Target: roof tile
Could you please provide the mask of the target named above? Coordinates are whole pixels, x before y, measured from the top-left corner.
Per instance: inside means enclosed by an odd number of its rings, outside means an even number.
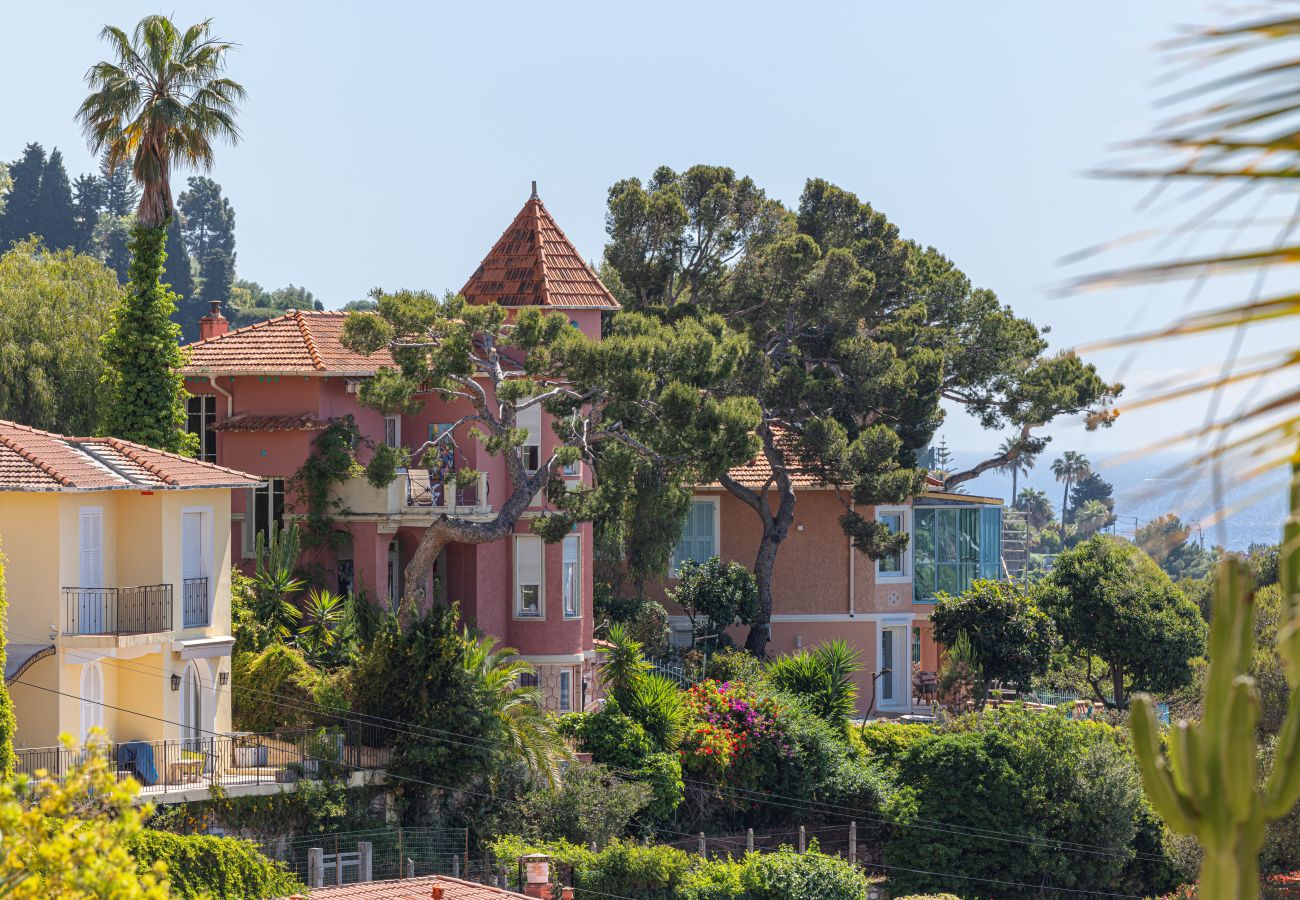
[[[125,488],[151,490],[215,487],[249,487],[260,483],[260,478],[242,472],[114,438],[82,438],[63,436],[0,419],[0,491],[104,490]]]
[[[256,415],[241,413],[211,426],[211,430],[219,432],[266,432],[289,431],[317,431],[327,429],[328,423],[308,413],[293,415]]]
[[[311,311],[291,310],[285,314],[188,345],[189,361],[182,369],[183,374],[303,373],[368,375],[375,372],[382,366],[393,366],[394,362],[388,350],[381,350],[368,356],[345,348],[340,341],[348,313],[340,311]]]
[[[588,265],[534,193],[461,290],[462,295],[473,304],[497,303],[506,306],[541,306],[555,308],[619,309],[618,302]]]
[[[311,890],[311,900],[427,900],[431,895],[431,889],[435,883],[442,885],[444,900],[507,900],[511,898],[525,898],[523,894],[445,876],[428,876],[408,879],[365,882],[335,887],[318,888]]]

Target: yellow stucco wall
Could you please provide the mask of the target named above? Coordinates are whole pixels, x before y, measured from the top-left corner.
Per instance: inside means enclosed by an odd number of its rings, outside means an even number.
[[[204,729],[230,730],[229,692],[217,685],[219,673],[229,671],[229,657],[184,661],[173,649],[174,641],[230,635],[230,490],[221,489],[150,492],[124,491],[23,493],[0,491],[0,547],[7,556],[6,575],[9,603],[8,638],[11,643],[49,643],[52,626],[58,632],[56,656],[36,663],[10,689],[18,722],[18,747],[52,746],[61,732],[81,737],[81,680],[85,665],[97,660],[103,676],[105,731],[116,740],[174,740],[180,736],[181,692],[170,690],[171,674],[183,675],[193,662],[203,682]],[[63,636],[66,618],[61,588],[80,585],[80,510],[84,507],[101,507],[104,521],[103,584],[108,587],[171,583],[173,591],[173,629],[170,633],[126,636]],[[203,536],[211,602],[209,626],[183,629],[181,515],[191,509],[208,513]]]

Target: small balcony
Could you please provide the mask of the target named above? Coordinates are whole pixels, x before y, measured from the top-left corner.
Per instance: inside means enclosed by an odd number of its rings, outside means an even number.
[[[426,469],[398,470],[395,480],[383,488],[371,487],[364,477],[351,478],[337,488],[335,498],[345,511],[344,515],[369,516],[379,515],[393,517],[413,525],[427,524],[432,517],[440,515],[486,518],[492,515],[487,474],[480,473],[477,483],[460,488],[450,481],[432,474]]]
[[[65,620],[64,635],[100,635],[117,636],[147,634],[171,631],[173,627],[173,589],[171,583],[113,588],[64,587],[63,591],[65,608]]]
[[[183,628],[206,627],[210,624],[209,606],[208,581],[206,577],[184,579],[182,588]]]
[[[409,509],[429,509],[449,515],[490,512],[487,502],[487,473],[479,473],[477,484],[458,488],[453,481],[445,480],[428,469],[408,469],[398,479],[405,489],[403,503]]]

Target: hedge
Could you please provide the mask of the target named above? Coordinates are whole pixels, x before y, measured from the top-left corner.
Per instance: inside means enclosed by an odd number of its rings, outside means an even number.
[[[280,863],[264,857],[252,843],[241,839],[196,835],[185,836],[146,829],[132,838],[129,847],[142,873],[150,871],[156,862],[165,863],[172,896],[189,900],[208,897],[233,897],[254,898],[283,897],[305,891],[305,886]]]

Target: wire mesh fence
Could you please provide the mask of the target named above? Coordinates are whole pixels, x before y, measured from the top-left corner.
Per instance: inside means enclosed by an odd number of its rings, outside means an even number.
[[[310,886],[349,884],[370,880],[382,880],[438,874],[467,878],[472,872],[467,829],[411,828],[386,828],[254,841],[260,851],[268,857],[282,862],[304,882]]]

